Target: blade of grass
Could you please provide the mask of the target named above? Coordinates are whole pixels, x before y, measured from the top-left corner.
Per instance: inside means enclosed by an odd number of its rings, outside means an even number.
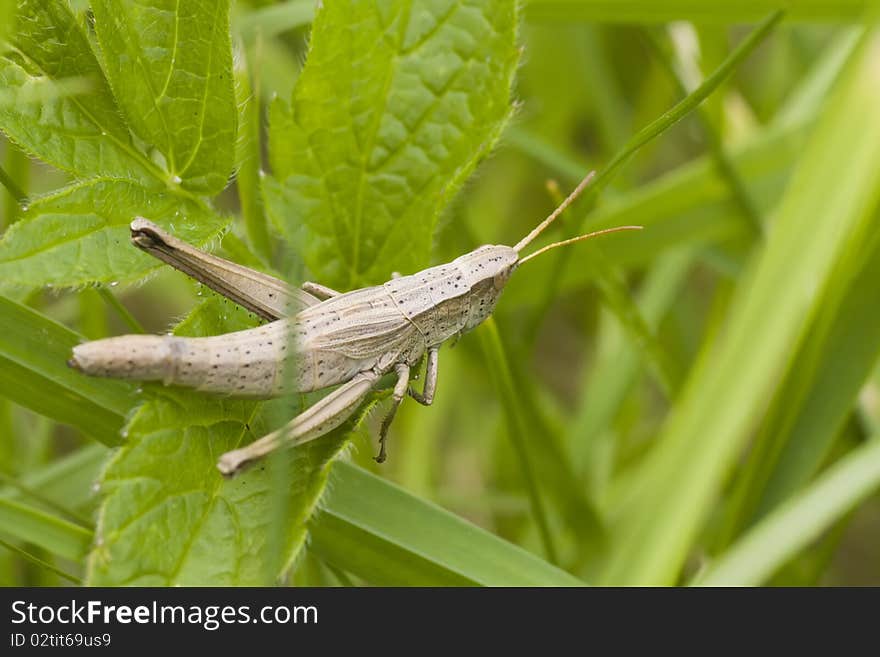
[[[93,443],[54,460],[39,468],[30,470],[21,476],[20,483],[29,489],[39,491],[40,496],[47,499],[51,504],[64,508],[65,512],[81,519],[84,526],[91,522],[82,517],[82,511],[92,500],[94,493],[93,486],[108,455],[108,448],[98,443]],[[0,489],[0,496],[19,500],[23,495],[14,488]]]
[[[666,112],[636,133],[598,174],[586,192],[595,195],[601,191],[621,168],[647,143],[665,132],[695,109],[729,77],[738,67],[773,30],[781,20],[785,12],[781,10],[777,10],[763,20],[731,53],[726,60],[691,93]]]
[[[519,401],[515,386],[496,324],[491,316],[478,331],[480,336],[490,373],[496,388],[500,390],[507,420],[508,433],[517,455],[518,461],[530,502],[533,518],[537,526],[546,555],[551,563],[558,564],[558,552],[550,530],[547,515],[532,464],[527,443],[529,433],[526,421],[521,411],[522,405]]]
[[[84,558],[92,538],[92,531],[81,526],[54,516],[30,506],[0,497],[0,533],[12,538],[34,544],[47,550],[51,553],[78,562]]]
[[[62,570],[56,566],[48,562],[9,542],[0,539],[0,545],[13,553],[43,569],[47,570],[75,584],[82,584],[81,578],[68,573]]]
[[[89,378],[69,368],[66,364],[73,347],[82,340],[79,336],[61,325],[27,307],[0,296],[0,394],[24,406],[58,421],[73,425],[111,447],[122,443],[119,434],[125,415],[136,400],[134,386],[124,382]]]
[[[755,586],[761,584],[781,566],[819,536],[830,526],[880,487],[880,436],[875,436],[872,441],[843,458],[806,489],[782,505],[754,527],[703,572],[694,583],[703,586]]]
[[[818,307],[818,315],[810,321],[810,329],[771,405],[768,417],[756,439],[731,494],[731,502],[725,527],[719,538],[722,545],[731,541],[738,531],[766,513],[809,480],[828,456],[834,443],[852,410],[858,403],[858,393],[880,355],[880,336],[876,329],[880,322],[880,306],[876,302],[877,282],[880,278],[880,235],[869,235],[866,240],[859,240],[852,244],[831,277]]]
[[[642,361],[639,350],[627,339],[617,323],[608,321],[601,333],[598,361],[585,372],[586,379],[581,386],[580,400],[576,407],[581,410],[572,421],[569,433],[572,451],[578,471],[585,473],[593,494],[597,495],[607,474],[607,468],[601,464],[612,457],[613,441],[610,426],[624,399],[637,380]],[[643,285],[638,297],[638,306],[652,330],[656,330],[661,320],[679,293],[695,256],[688,252],[668,254],[653,268]]]
[[[310,521],[310,549],[329,564],[377,585],[434,585],[535,586],[583,586],[583,582],[534,555],[483,530],[427,501],[414,496],[396,486],[349,463],[337,462],[333,467],[332,482],[322,502],[322,511]]]
[[[756,236],[763,234],[763,219],[734,163],[728,154],[714,125],[707,105],[702,105],[697,108],[696,115],[711,155],[719,172],[729,187],[731,196],[740,208],[746,220]],[[689,90],[680,70],[674,63],[674,56],[667,43],[660,34],[652,30],[645,30],[649,43],[656,52],[668,73],[670,78],[676,86],[680,95],[687,96]]]

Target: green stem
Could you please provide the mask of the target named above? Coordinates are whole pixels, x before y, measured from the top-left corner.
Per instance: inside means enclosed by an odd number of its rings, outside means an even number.
[[[549,527],[547,516],[530,459],[528,455],[526,422],[520,410],[522,405],[519,399],[501,339],[494,318],[491,317],[484,322],[484,327],[479,332],[490,371],[502,395],[510,437],[514,447],[528,494],[532,511],[547,558],[554,565],[559,565],[558,554]]]
[[[24,203],[27,197],[25,193],[18,185],[11,175],[9,175],[1,165],[0,168],[0,182],[7,190],[18,206]]]
[[[137,333],[146,333],[145,329],[120,301],[115,297],[109,289],[102,287],[98,290],[100,295],[109,306],[113,308],[128,327]]]
[[[20,218],[23,206],[26,202],[27,194],[26,190],[29,186],[30,170],[30,162],[26,154],[7,139],[6,144],[6,168],[9,173],[0,168],[0,178],[7,187],[9,194],[4,205],[4,213],[6,224],[10,225]],[[6,183],[12,183],[11,187]]]
[[[237,149],[237,159],[240,164],[236,181],[241,206],[241,210],[249,243],[256,254],[267,264],[271,262],[271,246],[265,213],[261,202],[260,185],[260,172],[261,164],[260,141],[261,132],[260,125],[261,113],[259,76],[253,75],[254,84],[251,84],[251,71],[247,59],[249,55],[242,46],[240,58],[234,70],[239,105],[243,108],[241,112],[241,132]],[[256,58],[259,62],[260,38],[255,43]]]

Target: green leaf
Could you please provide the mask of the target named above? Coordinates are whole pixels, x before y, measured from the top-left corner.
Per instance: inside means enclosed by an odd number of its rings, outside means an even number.
[[[509,91],[517,59],[515,3],[509,0],[397,0],[380,3],[350,1],[327,3],[316,12],[308,58],[288,109],[281,101],[272,104],[270,126],[270,156],[274,177],[263,180],[269,214],[287,239],[294,243],[316,280],[342,290],[387,279],[393,271],[414,272],[428,264],[433,232],[439,213],[481,159],[490,152],[510,114]]]
[[[0,279],[3,283],[35,286],[44,285],[71,287],[97,282],[132,281],[159,267],[161,263],[130,245],[128,225],[137,214],[148,217],[182,239],[202,247],[218,236],[228,222],[198,203],[170,193],[148,189],[132,182],[115,179],[95,179],[84,183],[75,184],[35,200],[23,214],[22,219],[12,226],[0,240]]]
[[[234,163],[237,116],[233,86],[228,0],[203,0],[181,3],[162,0],[135,3],[116,0],[94,0],[92,4],[98,39],[104,53],[103,63],[109,82],[133,132],[142,140],[158,149],[164,158],[164,167],[173,182],[179,182],[185,189],[215,194],[224,188]]]
[[[89,558],[89,584],[98,585],[252,585],[272,583],[289,568],[305,540],[305,525],[326,482],[329,463],[345,443],[342,430],[292,450],[285,451],[231,479],[224,479],[216,469],[218,455],[272,429],[268,404],[208,396],[200,393],[153,387],[150,401],[141,406],[125,429],[129,441],[112,459],[103,476],[102,485],[105,497],[101,505],[95,547]],[[196,335],[218,334],[249,327],[254,321],[242,310],[231,311],[220,298],[212,298],[195,310],[176,330],[177,334]],[[280,399],[279,403],[290,406],[290,400]]]
[[[846,513],[880,487],[880,436],[875,436],[871,441],[843,458],[806,489],[779,507],[748,532],[697,578],[695,584],[707,586],[755,586],[760,584]]]
[[[332,485],[323,501],[321,510],[310,523],[310,548],[324,560],[373,584],[387,586],[413,585],[432,586],[467,585],[502,586],[583,586],[584,582],[519,548],[428,502],[411,495],[398,487],[348,463],[338,462],[332,470]]]
[[[74,425],[87,434],[108,445],[118,445],[122,441],[119,434],[125,414],[136,399],[133,385],[120,381],[111,381],[89,378],[67,367],[66,361],[70,358],[72,347],[83,341],[81,337],[52,320],[26,307],[0,296],[0,394],[24,406],[58,421]]]
[[[849,240],[877,231],[877,205],[880,194],[880,87],[876,83],[876,59],[880,53],[880,32],[875,30],[860,44],[800,159],[767,240],[738,288],[723,333],[711,350],[705,350],[665,427],[628,505],[615,529],[616,545],[605,576],[606,582],[654,584],[674,582],[709,509],[786,368],[821,297],[819,291],[846,253]],[[828,186],[828,170],[836,171],[836,184]]]
[[[25,151],[53,165],[81,176],[108,175],[149,181],[155,168],[132,144],[128,130],[118,113],[118,109],[95,56],[86,37],[66,3],[49,0],[23,0],[20,4],[20,13],[12,50],[0,57],[0,89],[13,93],[20,102],[0,104],[0,128]],[[78,93],[52,93],[53,87],[63,91],[72,86]]]

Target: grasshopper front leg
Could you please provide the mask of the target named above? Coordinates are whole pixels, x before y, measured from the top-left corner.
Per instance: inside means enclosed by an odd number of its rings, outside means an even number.
[[[321,300],[329,299],[340,295],[339,292],[321,284],[309,281],[306,281],[301,285],[301,289],[307,293]]]
[[[352,415],[376,383],[381,378],[381,374],[371,371],[360,373],[301,413],[283,427],[244,447],[221,454],[217,467],[224,476],[234,475],[250,462],[256,460],[277,449],[304,443],[323,435],[340,425]]]

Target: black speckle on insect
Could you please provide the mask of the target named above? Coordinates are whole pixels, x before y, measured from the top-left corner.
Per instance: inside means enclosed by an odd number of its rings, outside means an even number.
[[[245,385],[239,385],[237,389],[239,390],[243,390],[245,387]]]
[[[318,372],[318,378],[322,378],[324,374],[323,372]]]
[[[398,303],[400,304],[398,305],[402,305],[404,304],[404,300],[400,300]]]
[[[250,355],[251,354],[251,350],[246,350],[245,353],[246,355]]]
[[[274,298],[274,293],[269,293],[269,298]]]
[[[318,365],[321,365],[325,362],[322,360],[318,360]]]
[[[243,369],[244,367],[245,369],[250,367],[250,363],[246,363],[243,365]]]
[[[457,275],[459,276],[456,276],[455,280],[461,280],[462,276],[461,275]]]
[[[212,369],[216,369],[215,370],[219,368],[219,365],[215,364],[212,367]]]

